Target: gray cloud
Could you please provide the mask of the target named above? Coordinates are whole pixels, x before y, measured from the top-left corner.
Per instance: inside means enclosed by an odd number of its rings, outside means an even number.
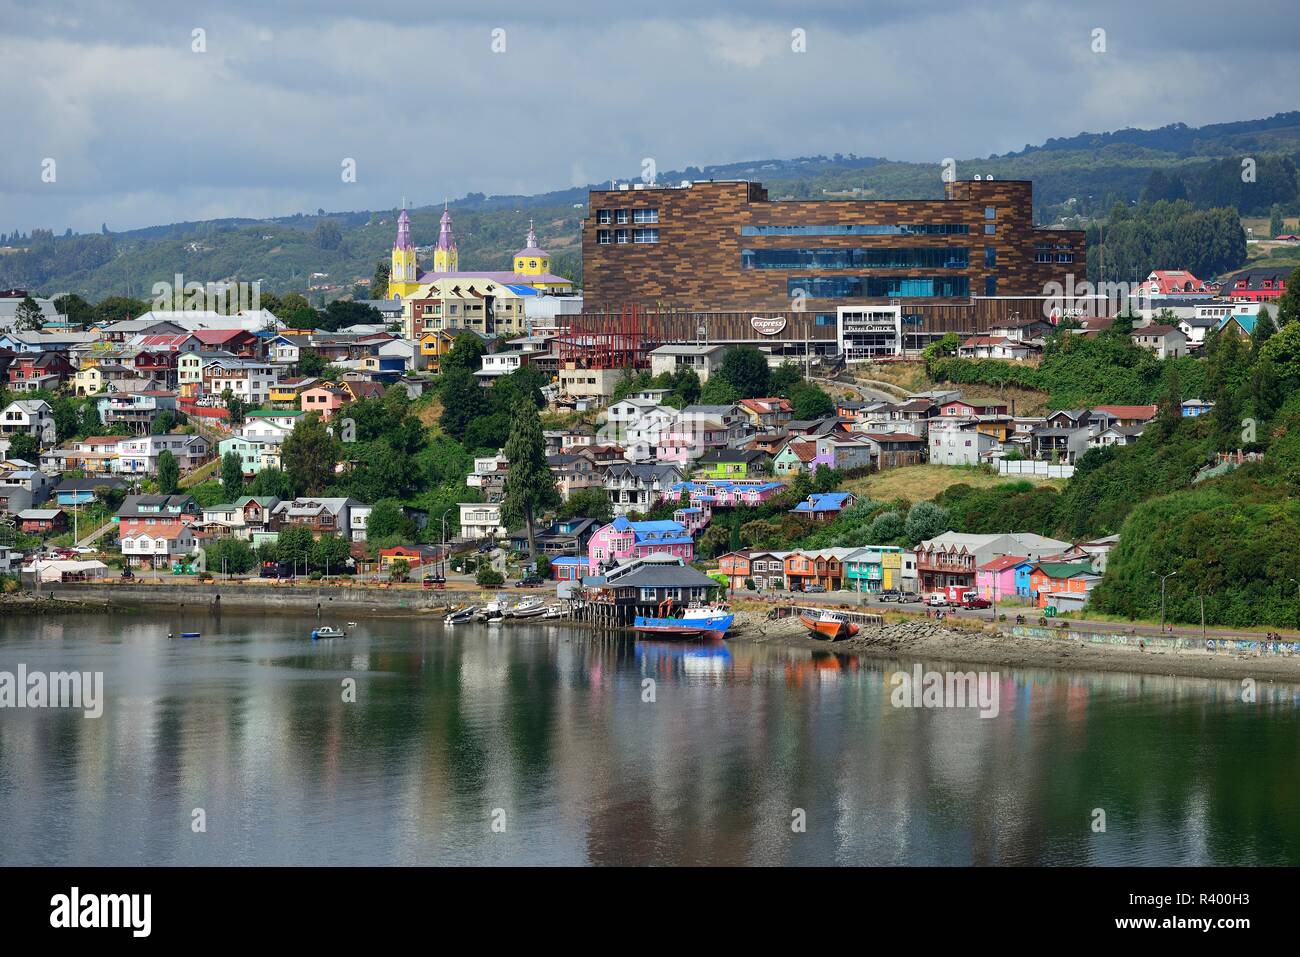
[[[841,152],[916,160],[981,156],[1087,130],[1255,118],[1294,107],[1300,27],[1282,2],[1238,3],[1232,18],[1266,29],[1228,30],[1220,4],[1101,2],[1082,10],[1046,2],[745,3],[705,5],[667,0],[647,9],[555,2],[536,9],[488,0],[474,4],[391,3],[368,9],[344,2],[230,3],[203,13],[178,12],[167,3],[68,2],[37,12],[0,0],[0,61],[6,64],[4,108],[9,147],[0,153],[0,228],[115,229],[226,215],[267,216],[317,209],[392,208],[404,194],[419,204],[466,192],[535,192],[637,173],[648,155],[663,169],[755,158]],[[344,157],[357,160],[358,182],[345,185],[339,176]],[[1107,29],[1108,53],[1090,52],[1091,30]],[[807,30],[807,54],[790,51],[790,30]],[[41,160],[57,160],[58,182],[41,183]],[[206,30],[207,53],[191,52],[191,30]],[[506,29],[506,53],[491,52],[491,30]]]

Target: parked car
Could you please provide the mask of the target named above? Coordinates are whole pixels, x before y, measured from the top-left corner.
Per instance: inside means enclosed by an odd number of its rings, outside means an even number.
[[[882,602],[887,602],[898,601],[900,597],[900,592],[896,589],[886,589],[878,593],[878,600]]]
[[[909,592],[900,592],[897,598],[898,603],[915,603],[920,601],[920,594]]]
[[[493,551],[496,547],[495,541],[489,539],[482,542],[478,545],[477,550],[480,553],[485,553]]]
[[[515,587],[538,587],[545,583],[541,577],[534,575],[528,575],[515,582]]]
[[[130,567],[125,566],[122,568],[121,577],[124,579],[133,579],[134,575]]]
[[[970,594],[966,596],[963,602],[963,607],[970,609],[982,609],[989,608],[993,605],[990,600],[977,595]]]
[[[803,591],[807,593],[825,593],[825,587],[819,584],[813,584],[804,587]]]

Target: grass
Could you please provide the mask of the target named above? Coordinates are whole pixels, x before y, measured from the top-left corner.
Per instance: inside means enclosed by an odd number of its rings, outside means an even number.
[[[961,392],[966,401],[1003,403],[1011,406],[1014,402],[1015,414],[1035,416],[1044,414],[1049,408],[1049,397],[1047,393],[1010,386],[1000,387],[981,385],[977,383],[958,385],[933,381],[926,376],[923,362],[905,362],[860,364],[853,369],[854,374],[860,381],[869,380],[888,383],[907,392],[919,392],[939,388],[950,387]]]
[[[843,487],[858,496],[880,501],[890,501],[901,497],[914,502],[933,499],[953,485],[964,484],[980,489],[1026,480],[1044,482],[1060,489],[1066,481],[1057,479],[1042,479],[1031,476],[1000,476],[975,467],[959,467],[927,464],[897,468],[846,481]]]

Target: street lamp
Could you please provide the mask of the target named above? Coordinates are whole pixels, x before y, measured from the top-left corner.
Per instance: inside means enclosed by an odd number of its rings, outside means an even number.
[[[1167,579],[1177,574],[1176,570],[1160,577],[1161,583],[1161,611],[1160,630],[1163,635],[1165,628],[1165,605],[1166,583]],[[1156,576],[1158,573],[1152,571],[1152,576]]]

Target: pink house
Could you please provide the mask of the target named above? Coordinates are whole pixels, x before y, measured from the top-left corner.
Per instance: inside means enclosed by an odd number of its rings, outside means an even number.
[[[687,420],[677,422],[662,429],[656,447],[656,460],[661,463],[681,465],[692,461],[711,449],[726,447],[728,439],[727,427],[719,422]]]
[[[1027,560],[1025,556],[1000,556],[976,568],[976,590],[980,596],[987,599],[1000,601],[1017,596],[1015,566]]]
[[[753,480],[715,480],[705,479],[678,483],[671,486],[665,495],[665,499],[672,502],[685,502],[694,505],[718,508],[752,506],[760,505],[786,489],[786,484],[781,482]]]
[[[621,516],[593,533],[588,545],[588,573],[595,576],[620,560],[656,554],[668,554],[690,563],[693,558],[693,537],[681,523],[669,520],[633,522]]]
[[[707,505],[700,506],[699,505],[680,508],[674,511],[674,520],[680,524],[689,535],[693,536],[699,533],[711,520],[711,508]]]
[[[345,390],[329,385],[324,385],[305,390],[300,395],[300,407],[303,412],[318,412],[324,420],[330,419],[336,411],[349,401],[351,397]]]

